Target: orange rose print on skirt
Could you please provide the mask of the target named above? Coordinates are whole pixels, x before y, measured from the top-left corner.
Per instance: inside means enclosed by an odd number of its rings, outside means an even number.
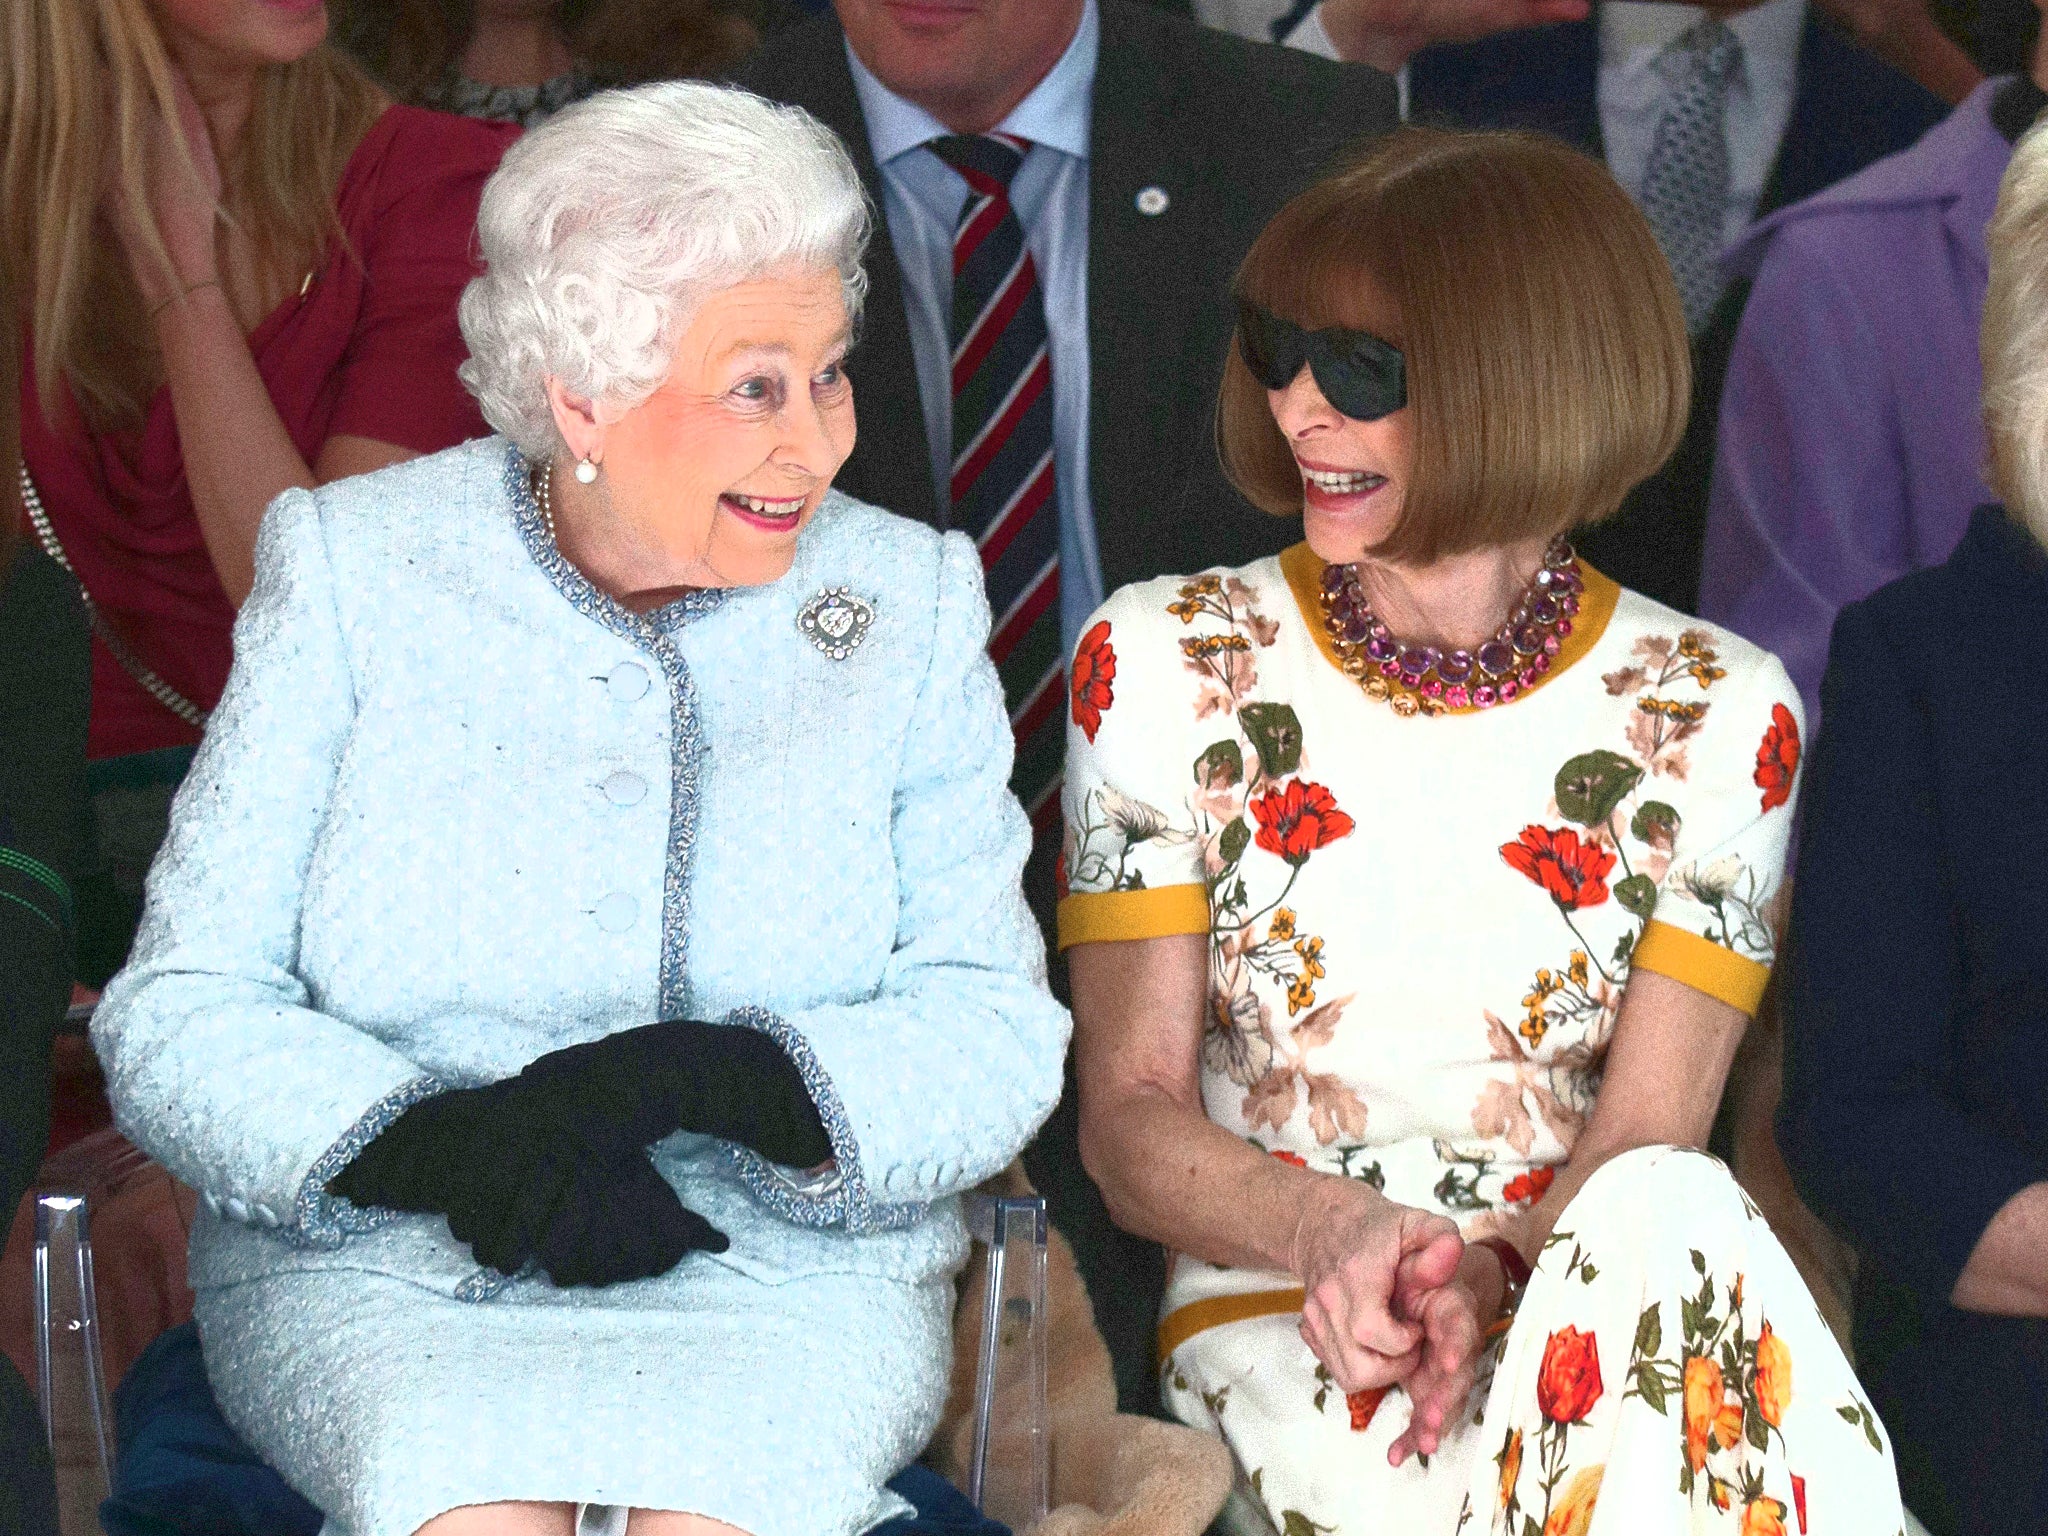
[[[1764,1496],[1753,1501],[1744,1508],[1739,1536],[1787,1536],[1784,1520],[1786,1508],[1782,1502]]]
[[[1114,701],[1113,684],[1116,673],[1116,654],[1110,642],[1111,624],[1104,619],[1092,627],[1080,638],[1073,661],[1070,687],[1072,721],[1080,726],[1089,742],[1094,742],[1104,712],[1110,709]]]
[[[1543,1536],[1584,1536],[1591,1524],[1604,1476],[1604,1464],[1580,1469],[1570,1480],[1543,1527]]]
[[[1762,791],[1761,807],[1764,812],[1783,805],[1789,801],[1793,779],[1800,760],[1801,746],[1797,721],[1783,703],[1772,706],[1772,724],[1767,730],[1757,751],[1754,781]]]
[[[1582,1422],[1604,1392],[1595,1334],[1581,1332],[1569,1325],[1551,1334],[1539,1371],[1537,1388],[1539,1408],[1546,1418],[1561,1425]]]
[[[1686,1359],[1683,1377],[1687,1457],[1695,1474],[1705,1466],[1710,1438],[1726,1450],[1735,1445],[1742,1435],[1743,1411],[1740,1402],[1729,1400],[1722,1368],[1715,1360],[1700,1355]]]
[[[1382,1387],[1347,1393],[1346,1398],[1350,1427],[1353,1432],[1362,1433],[1368,1430],[1380,1406],[1390,1389]]]
[[[1792,1361],[1789,1347],[1766,1322],[1756,1344],[1756,1394],[1759,1413],[1773,1428],[1782,1428],[1783,1416],[1792,1398]]]
[[[1499,1498],[1501,1507],[1507,1510],[1515,1501],[1515,1491],[1520,1475],[1523,1458],[1524,1436],[1520,1427],[1510,1431],[1497,1460],[1500,1469],[1499,1484]]]

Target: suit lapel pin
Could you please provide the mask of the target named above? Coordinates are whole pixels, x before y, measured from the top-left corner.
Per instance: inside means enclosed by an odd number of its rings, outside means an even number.
[[[797,616],[797,626],[813,645],[833,660],[843,660],[862,644],[874,620],[874,609],[869,603],[853,595],[844,587],[827,587],[806,603]]]
[[[1137,210],[1143,216],[1156,217],[1164,213],[1170,205],[1170,196],[1161,186],[1149,185],[1137,192],[1134,202]]]

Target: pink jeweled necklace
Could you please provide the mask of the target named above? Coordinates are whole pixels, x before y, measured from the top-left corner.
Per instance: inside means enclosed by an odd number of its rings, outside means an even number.
[[[1401,717],[1490,708],[1521,696],[1549,671],[1578,612],[1585,580],[1572,545],[1562,536],[1551,544],[1541,565],[1492,637],[1470,651],[1402,643],[1376,615],[1365,593],[1359,564],[1325,566],[1320,592],[1325,629],[1343,667],[1369,697],[1388,704]]]

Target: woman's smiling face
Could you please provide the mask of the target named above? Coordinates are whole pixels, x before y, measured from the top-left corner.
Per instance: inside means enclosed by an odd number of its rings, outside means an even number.
[[[668,377],[650,398],[607,423],[603,433],[601,478],[616,534],[680,586],[722,587],[766,585],[786,574],[794,558],[797,538],[852,449],[856,432],[852,388],[843,364],[851,334],[839,272],[830,266],[794,265],[714,293],[699,305],[678,343]]]

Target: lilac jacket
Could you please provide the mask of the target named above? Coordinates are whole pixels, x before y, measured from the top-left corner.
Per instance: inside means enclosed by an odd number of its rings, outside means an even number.
[[[1781,657],[1815,725],[1831,627],[1838,609],[1911,571],[1943,562],[1959,539],[1974,507],[1993,498],[1983,484],[1978,331],[1987,278],[1986,229],[2012,148],[1990,120],[1997,79],[1982,85],[1915,146],[1759,223],[1723,257],[1732,276],[1755,278],[1724,386],[1707,529],[1700,611]]]

